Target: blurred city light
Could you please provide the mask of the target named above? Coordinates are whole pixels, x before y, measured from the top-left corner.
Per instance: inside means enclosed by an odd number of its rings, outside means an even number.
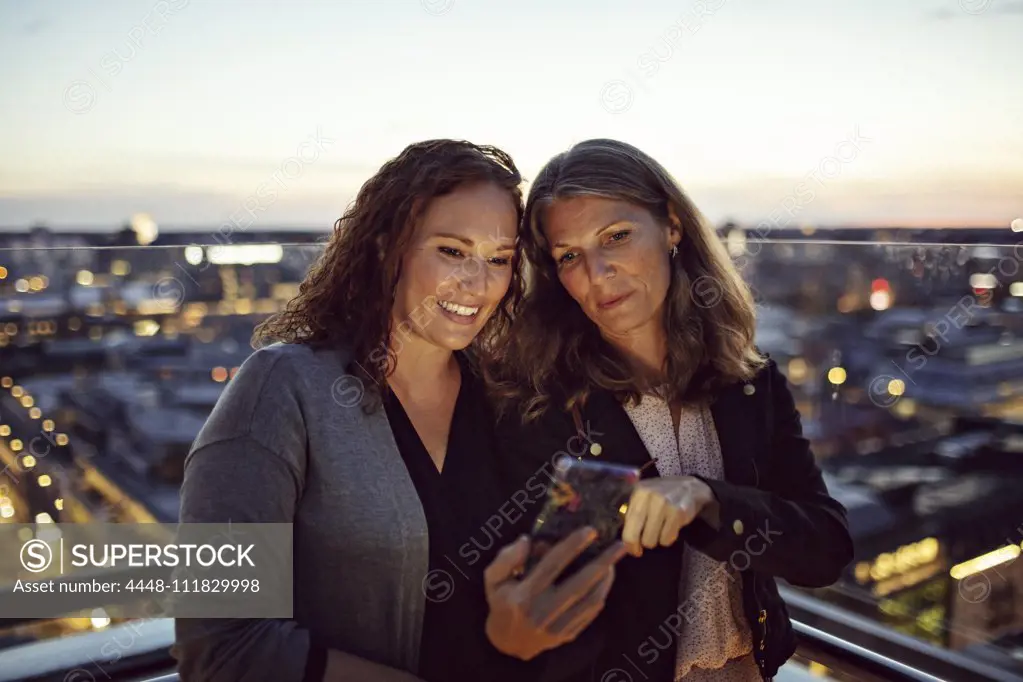
[[[970,560],[956,565],[950,569],[950,576],[960,581],[969,576],[986,570],[1007,562],[1015,560],[1021,553],[1020,545],[1012,544],[1003,547]]]
[[[279,263],[283,257],[283,248],[278,244],[238,244],[234,245],[214,246],[208,247],[206,254],[209,261],[216,265],[229,265],[233,264],[250,265],[261,263],[266,264]]]

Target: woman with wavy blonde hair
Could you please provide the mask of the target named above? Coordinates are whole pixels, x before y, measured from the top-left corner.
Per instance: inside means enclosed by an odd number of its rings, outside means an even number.
[[[531,274],[528,291],[516,306],[514,327],[488,358],[487,373],[493,392],[504,401],[502,439],[513,476],[524,476],[587,423],[594,436],[586,457],[643,467],[643,478],[625,511],[622,538],[633,557],[623,560],[601,620],[608,636],[594,668],[594,680],[642,679],[654,681],[770,679],[795,649],[793,634],[774,580],[780,577],[795,585],[824,586],[834,582],[853,555],[843,507],[828,495],[785,379],[773,361],[754,347],[755,309],[752,296],[712,228],[662,165],[632,145],[614,140],[596,139],[583,142],[549,160],[530,189],[520,236]]]

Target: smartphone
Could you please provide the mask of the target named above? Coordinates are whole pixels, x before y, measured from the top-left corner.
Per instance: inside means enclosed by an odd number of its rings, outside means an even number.
[[[560,575],[558,581],[571,575],[591,561],[620,537],[629,500],[641,474],[639,468],[587,459],[563,457],[555,465],[553,480],[549,484],[544,505],[534,523],[531,533],[531,551],[525,569],[528,573],[549,549],[576,530],[585,526],[592,526],[599,535]]]

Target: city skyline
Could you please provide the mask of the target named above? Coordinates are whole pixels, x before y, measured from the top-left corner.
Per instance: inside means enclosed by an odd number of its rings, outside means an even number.
[[[328,3],[248,3],[243,13],[229,3],[209,5],[180,0],[122,1],[87,7],[65,2],[40,7],[0,1],[0,53],[9,69],[0,102],[7,124],[0,129],[0,229],[24,229],[37,221],[58,229],[122,225],[133,212],[149,213],[160,226],[218,226],[249,210],[258,226],[330,227],[367,177],[411,141],[450,136],[500,146],[513,155],[528,182],[551,155],[589,137],[613,137],[632,142],[665,164],[711,220],[758,223],[788,206],[787,225],[1005,226],[1023,214],[1023,44],[1023,3],[1016,0],[908,0],[894,8],[878,0],[817,5],[806,0],[780,0],[769,5],[720,0],[634,5],[567,1],[551,7],[532,0],[505,7],[465,0]]]

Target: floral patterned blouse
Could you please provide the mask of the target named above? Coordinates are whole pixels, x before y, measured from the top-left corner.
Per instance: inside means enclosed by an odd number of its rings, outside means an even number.
[[[752,653],[752,635],[742,607],[742,586],[737,570],[725,562],[719,562],[696,550],[686,547],[683,554],[682,582],[679,593],[680,614],[685,617],[677,651],[675,679],[690,682],[760,682],[762,678]],[[626,411],[662,477],[697,475],[720,480],[724,478],[722,454],[709,406],[682,409],[678,434],[674,433],[673,422],[668,403],[656,395],[645,395],[638,405],[626,405]]]

